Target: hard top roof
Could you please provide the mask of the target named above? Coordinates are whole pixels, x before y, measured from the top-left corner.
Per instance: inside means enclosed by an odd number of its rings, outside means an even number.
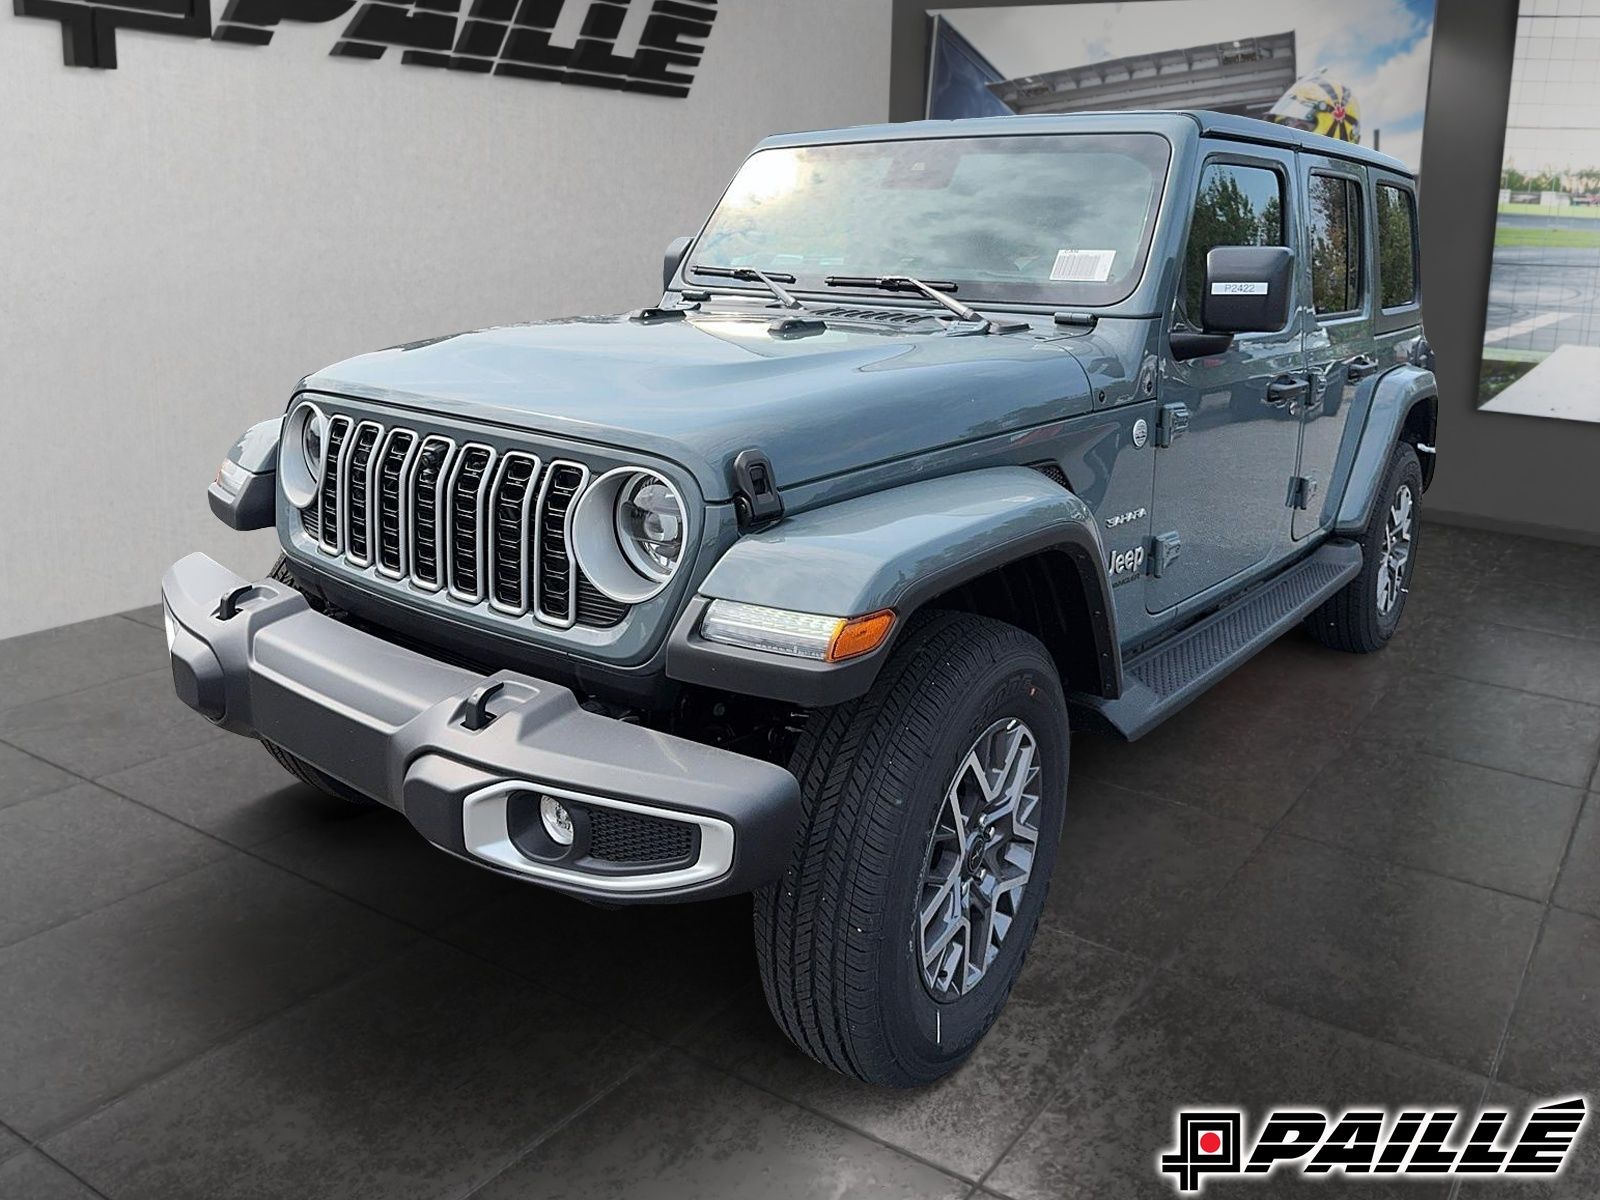
[[[1368,164],[1412,178],[1416,174],[1398,159],[1363,146],[1253,118],[1204,110],[1150,110],[1018,115],[889,123],[776,135],[763,140],[758,148],[853,142],[907,140],[923,138],[999,136],[1062,132],[1160,132],[1176,137],[1203,135],[1302,150]]]

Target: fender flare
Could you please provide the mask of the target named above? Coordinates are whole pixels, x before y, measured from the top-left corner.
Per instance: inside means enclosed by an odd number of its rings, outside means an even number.
[[[216,479],[208,486],[208,501],[213,514],[231,528],[240,531],[268,528],[275,524],[276,470],[281,432],[284,418],[280,416],[253,425],[232,445]]]
[[[1429,405],[1426,431],[1422,435],[1422,440],[1431,442],[1437,415],[1438,390],[1435,375],[1429,370],[1410,365],[1395,367],[1374,380],[1365,398],[1358,395],[1354,403],[1362,407],[1349,418],[1345,442],[1340,449],[1334,475],[1340,487],[1333,530],[1337,534],[1359,533],[1366,525],[1394,448],[1402,440],[1413,411],[1418,404]],[[1424,463],[1424,487],[1432,480],[1431,464]]]
[[[1081,498],[1037,471],[1023,467],[993,467],[903,485],[803,512],[737,541],[706,576],[674,628],[667,648],[666,673],[675,680],[814,707],[837,704],[865,693],[915,611],[939,595],[992,570],[1046,552],[1060,552],[1082,587],[1100,676],[1090,687],[1103,695],[1121,694],[1121,659],[1103,547],[1094,514]],[[708,642],[697,635],[701,619],[713,598],[847,618],[892,608],[898,617],[892,639],[871,654],[833,665]]]

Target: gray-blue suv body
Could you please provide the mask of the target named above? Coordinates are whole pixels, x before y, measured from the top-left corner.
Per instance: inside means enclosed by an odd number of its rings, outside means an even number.
[[[1377,651],[1397,628],[1416,556],[1418,502],[1432,475],[1437,394],[1422,322],[1415,177],[1396,159],[1312,134],[1208,112],[1147,112],[927,122],[771,137],[751,154],[701,231],[668,249],[660,301],[625,315],[545,321],[441,337],[355,357],[302,380],[283,414],[246,432],[209,489],[216,515],[240,530],[276,526],[283,557],[267,578],[248,581],[200,554],[174,564],[162,584],[176,686],[183,700],[223,728],[259,739],[295,775],[338,796],[395,807],[434,845],[488,869],[602,903],[660,902],[752,891],[760,972],[775,1017],[801,1048],[835,1069],[878,1084],[925,1084],[959,1065],[1001,1010],[1044,903],[1066,801],[1070,726],[1139,736],[1293,626],[1343,651]]]

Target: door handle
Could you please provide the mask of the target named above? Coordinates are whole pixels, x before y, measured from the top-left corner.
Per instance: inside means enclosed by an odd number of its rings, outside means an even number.
[[[1274,379],[1267,385],[1264,403],[1274,407],[1282,407],[1304,398],[1309,391],[1310,385],[1308,379],[1289,376],[1285,376]]]
[[[1377,359],[1369,355],[1364,354],[1350,360],[1347,369],[1347,378],[1349,382],[1356,382],[1372,375],[1378,370],[1380,364]]]

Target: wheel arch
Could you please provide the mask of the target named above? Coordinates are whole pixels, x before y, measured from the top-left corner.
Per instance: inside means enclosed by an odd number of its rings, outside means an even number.
[[[1102,545],[1093,514],[1081,498],[1042,473],[1026,467],[993,467],[905,485],[801,513],[737,542],[707,575],[674,630],[667,651],[667,674],[680,681],[816,707],[840,703],[865,693],[916,612],[946,607],[1002,619],[1040,637],[1072,690],[1114,697],[1122,689],[1120,652]],[[713,598],[846,617],[892,608],[896,614],[895,633],[885,645],[859,659],[829,664],[709,643],[697,636],[701,618]]]
[[[1334,531],[1342,536],[1356,533],[1365,527],[1385,475],[1395,446],[1405,442],[1418,448],[1422,466],[1424,491],[1432,483],[1435,454],[1431,452],[1436,434],[1438,410],[1438,387],[1433,372],[1415,366],[1398,366],[1379,376],[1355,398],[1360,412],[1352,414],[1334,473],[1339,488]]]

